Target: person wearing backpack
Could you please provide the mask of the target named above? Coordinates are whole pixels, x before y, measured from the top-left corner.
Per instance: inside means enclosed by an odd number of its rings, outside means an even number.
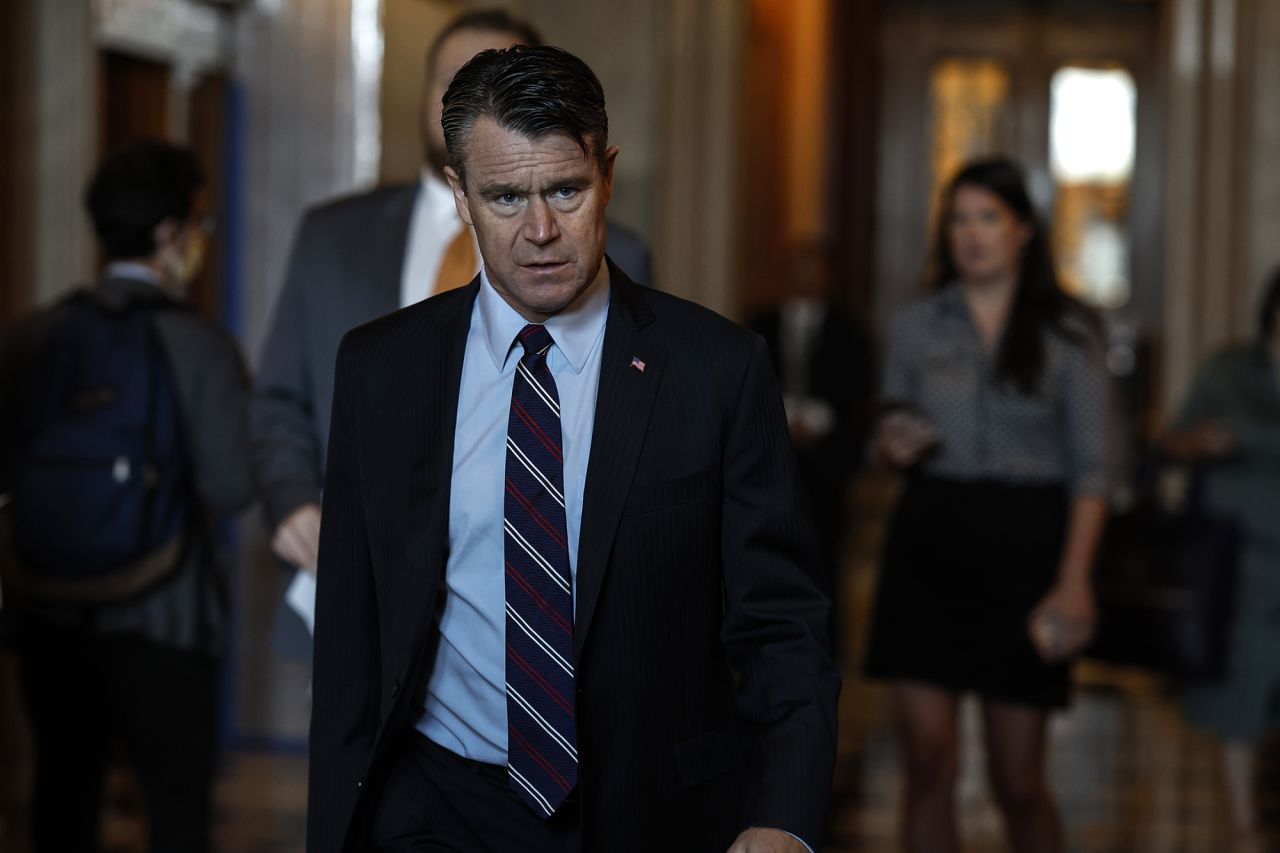
[[[30,825],[35,852],[97,850],[105,772],[116,742],[122,743],[145,797],[151,851],[207,851],[216,735],[216,666],[226,641],[227,582],[216,562],[212,520],[245,507],[253,495],[246,434],[247,374],[235,341],[182,304],[182,293],[199,268],[207,231],[198,203],[202,174],[191,152],[165,143],[143,142],[101,164],[84,199],[108,262],[99,282],[21,323],[0,346],[0,488],[7,542],[0,623],[21,660],[23,691],[36,742],[36,776]]]

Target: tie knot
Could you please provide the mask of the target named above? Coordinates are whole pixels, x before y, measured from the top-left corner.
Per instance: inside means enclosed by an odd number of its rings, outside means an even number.
[[[517,339],[522,346],[526,356],[540,355],[551,346],[554,340],[543,324],[530,324],[525,326],[517,336]]]

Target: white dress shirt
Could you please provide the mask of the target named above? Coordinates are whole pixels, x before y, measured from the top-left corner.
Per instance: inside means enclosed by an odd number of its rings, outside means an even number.
[[[507,458],[506,439],[516,365],[523,352],[515,338],[527,322],[494,289],[485,273],[474,307],[464,354],[457,410],[449,515],[449,550],[445,574],[447,594],[439,622],[440,642],[433,670],[428,678],[424,710],[416,726],[427,738],[461,756],[495,765],[507,764],[507,706],[505,676],[504,482]],[[554,343],[547,356],[547,367],[553,377],[561,408],[565,512],[570,572],[576,594],[577,555],[585,482],[595,417],[603,341],[610,296],[608,271],[602,267],[591,287],[571,306],[545,321]]]
[[[462,228],[467,227],[458,216],[453,193],[448,184],[432,172],[423,169],[420,190],[417,195],[411,219],[402,273],[400,305],[405,307],[433,295],[437,276],[446,249]],[[480,264],[477,250],[477,272]]]

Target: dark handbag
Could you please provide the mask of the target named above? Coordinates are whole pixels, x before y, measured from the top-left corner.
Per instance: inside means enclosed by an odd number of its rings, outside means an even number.
[[[1218,681],[1225,677],[1229,654],[1229,630],[1233,615],[1240,548],[1240,533],[1234,520],[1206,512],[1203,499],[1203,474],[1184,465],[1157,462],[1140,499],[1129,509],[1112,517],[1100,546],[1094,574],[1100,615],[1097,635],[1084,655],[1104,662],[1142,667],[1185,681]]]

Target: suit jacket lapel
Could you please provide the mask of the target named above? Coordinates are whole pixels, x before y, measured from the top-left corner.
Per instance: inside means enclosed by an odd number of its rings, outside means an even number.
[[[369,272],[371,285],[370,290],[376,310],[370,317],[380,316],[393,311],[400,307],[402,275],[415,202],[421,189],[420,183],[405,185],[389,197],[381,215],[382,225],[374,230],[374,241],[369,247],[367,268]]]
[[[654,320],[640,289],[610,262],[612,293],[604,340],[592,441],[584,492],[577,566],[577,595],[574,646],[579,658],[603,583],[613,539],[633,481],[649,419],[666,360],[666,349],[654,334],[646,334],[646,329]],[[632,365],[635,358],[644,365]]]
[[[406,419],[411,451],[407,499],[402,504],[405,514],[400,528],[406,548],[398,580],[405,594],[398,597],[409,622],[418,625],[413,649],[422,647],[422,633],[434,615],[434,600],[448,555],[448,529],[454,441],[462,366],[470,323],[471,309],[479,289],[479,276],[466,288],[456,291],[454,300],[426,323],[412,352],[407,382],[402,392],[406,410],[414,415]]]

